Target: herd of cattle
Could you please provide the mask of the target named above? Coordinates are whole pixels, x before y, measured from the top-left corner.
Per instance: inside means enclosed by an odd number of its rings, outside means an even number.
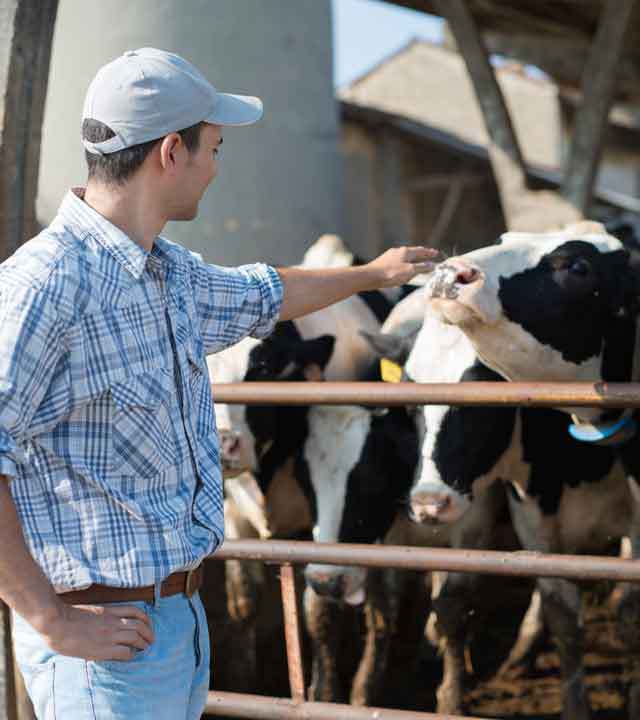
[[[215,406],[225,476],[227,537],[290,537],[309,529],[317,542],[385,543],[479,549],[493,549],[497,526],[508,516],[523,549],[554,553],[601,554],[617,551],[623,538],[633,558],[640,552],[640,441],[632,412],[620,410],[424,406],[408,408],[249,406]],[[640,351],[636,329],[640,307],[639,247],[621,231],[611,236],[602,225],[586,222],[547,234],[506,233],[498,244],[442,261],[422,285],[392,292],[364,293],[292,322],[281,322],[266,340],[247,340],[208,359],[211,381],[217,382],[326,380],[331,381],[380,380],[380,357],[401,365],[404,382],[505,381],[639,381]],[[564,720],[588,720],[591,716],[584,678],[580,588],[573,582],[540,577],[510,659],[523,658],[546,626],[559,653]],[[384,605],[375,593],[392,592],[389,584],[372,587],[363,568],[307,565],[304,608],[313,651],[312,696],[319,700],[335,700],[335,658],[326,648],[332,636],[326,608],[337,603]],[[443,675],[436,698],[438,713],[464,714],[466,621],[473,608],[475,575],[439,572],[432,580],[432,615],[427,629],[442,651]],[[632,672],[640,664],[640,587],[620,587],[616,618]],[[366,667],[360,667],[351,696],[353,703],[374,704],[377,683],[385,667],[386,640],[372,622]],[[351,262],[351,257],[324,238],[306,255],[305,264]],[[640,681],[631,679],[628,703],[629,718],[640,718]],[[239,563],[227,571],[230,591],[245,589],[248,581]]]

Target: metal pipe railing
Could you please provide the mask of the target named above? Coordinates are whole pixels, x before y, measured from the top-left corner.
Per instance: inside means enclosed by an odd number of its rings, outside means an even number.
[[[463,406],[483,405],[488,406],[564,407],[640,408],[640,383],[478,382],[436,383],[332,382],[243,382],[212,384],[213,397],[217,403],[265,405],[357,405],[376,406],[421,405],[429,404]]]
[[[477,550],[315,543],[311,542],[245,539],[228,541],[209,559],[254,560],[281,565],[281,584],[290,686],[293,700],[219,691],[209,693],[205,712],[212,715],[251,719],[334,720],[463,720],[455,717],[427,713],[304,701],[305,695],[294,579],[292,563],[316,563],[429,571],[441,570],[515,576],[563,577],[572,580],[604,580],[640,582],[640,562],[618,558],[543,554],[526,551],[504,552]],[[607,408],[640,407],[640,383],[515,383],[471,382],[446,384],[335,382],[285,382],[260,383],[212,384],[215,401],[220,403],[266,405],[355,405],[380,406],[436,404],[466,406],[593,407]],[[483,720],[467,716],[466,720]]]
[[[267,563],[314,563],[382,568],[395,568],[423,571],[443,570],[457,572],[468,572],[517,577],[539,576],[546,577],[559,577],[574,580],[606,580],[630,582],[640,582],[640,561],[611,557],[547,554],[528,551],[501,552],[497,551],[338,543],[337,544],[297,541],[240,539],[225,541],[223,545],[211,558],[218,559],[258,560]]]
[[[224,716],[232,718],[249,718],[257,720],[487,720],[482,718],[464,717],[449,715],[444,716],[430,713],[348,705],[334,703],[306,702],[298,703],[290,699],[265,697],[265,696],[225,692],[209,692],[205,713],[216,716]]]

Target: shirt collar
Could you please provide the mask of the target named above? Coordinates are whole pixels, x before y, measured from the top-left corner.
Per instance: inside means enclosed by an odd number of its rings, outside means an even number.
[[[142,275],[150,253],[140,246],[121,230],[83,201],[84,188],[76,187],[68,191],[63,200],[57,215],[67,224],[75,225],[84,232],[88,232],[119,262],[138,280]]]

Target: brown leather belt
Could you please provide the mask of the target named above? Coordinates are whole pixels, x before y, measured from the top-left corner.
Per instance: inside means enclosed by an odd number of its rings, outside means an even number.
[[[149,586],[133,588],[116,587],[94,584],[85,589],[69,591],[60,593],[59,597],[68,604],[77,605],[104,604],[114,602],[143,601],[154,603],[154,586]],[[187,597],[191,597],[202,585],[204,573],[203,566],[202,564],[190,571],[177,572],[170,575],[160,584],[160,597],[166,597],[180,593],[184,593]]]

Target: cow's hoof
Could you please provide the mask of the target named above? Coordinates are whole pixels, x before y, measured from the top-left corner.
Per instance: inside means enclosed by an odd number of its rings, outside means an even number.
[[[584,688],[573,687],[564,695],[564,704],[562,720],[591,720],[591,712]],[[632,714],[630,718],[634,717]]]
[[[440,687],[437,692],[437,713],[443,715],[463,715],[465,711],[463,700],[461,688],[444,687]]]

